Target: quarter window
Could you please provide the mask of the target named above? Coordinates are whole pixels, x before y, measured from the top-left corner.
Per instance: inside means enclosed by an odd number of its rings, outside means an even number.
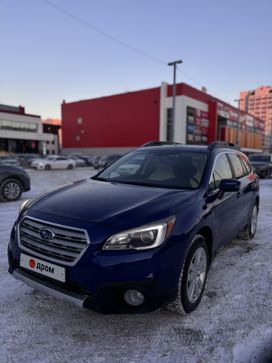
[[[210,180],[209,185],[209,190],[211,191],[215,190],[219,188],[220,182],[223,179],[230,179],[234,176],[232,176],[232,172],[227,158],[226,154],[222,154],[217,157],[214,167]]]

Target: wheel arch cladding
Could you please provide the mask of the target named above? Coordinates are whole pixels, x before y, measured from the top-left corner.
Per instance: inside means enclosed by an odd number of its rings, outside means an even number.
[[[204,227],[203,226],[200,230],[196,233],[202,235],[205,239],[208,248],[209,256],[209,262],[210,264],[213,254],[213,234],[211,229],[207,226]]]

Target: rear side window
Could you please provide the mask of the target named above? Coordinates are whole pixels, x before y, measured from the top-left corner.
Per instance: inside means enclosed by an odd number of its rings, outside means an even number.
[[[220,154],[217,158],[215,162],[214,168],[210,179],[209,186],[209,190],[211,191],[215,190],[219,188],[220,182],[223,179],[230,179],[233,177],[229,162],[227,158],[226,154]]]
[[[243,166],[245,170],[245,175],[246,175],[250,174],[252,170],[248,159],[246,156],[247,155],[241,154],[239,156]]]
[[[233,153],[229,153],[228,155],[230,159],[230,161],[233,167],[235,175],[235,178],[238,179],[248,174],[246,171],[245,167],[242,163],[241,159],[239,158],[238,154]]]

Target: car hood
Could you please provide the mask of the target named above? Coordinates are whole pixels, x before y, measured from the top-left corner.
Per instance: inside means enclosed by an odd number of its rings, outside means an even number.
[[[19,167],[8,165],[4,165],[0,164],[0,173],[5,173],[7,172],[15,174],[21,173],[20,174],[28,175],[26,171],[20,167],[18,166]]]
[[[59,189],[37,199],[31,206],[32,210],[52,215],[76,219],[85,220],[91,223],[101,223],[128,228],[138,225],[145,224],[167,217],[174,214],[178,211],[191,205],[197,199],[197,192],[139,186],[90,180],[84,180]]]

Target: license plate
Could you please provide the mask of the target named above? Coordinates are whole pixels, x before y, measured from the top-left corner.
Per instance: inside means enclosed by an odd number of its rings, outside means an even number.
[[[24,254],[21,254],[20,259],[20,266],[27,269],[59,281],[64,282],[65,282],[65,268],[62,267],[39,259],[34,257],[29,256]]]

